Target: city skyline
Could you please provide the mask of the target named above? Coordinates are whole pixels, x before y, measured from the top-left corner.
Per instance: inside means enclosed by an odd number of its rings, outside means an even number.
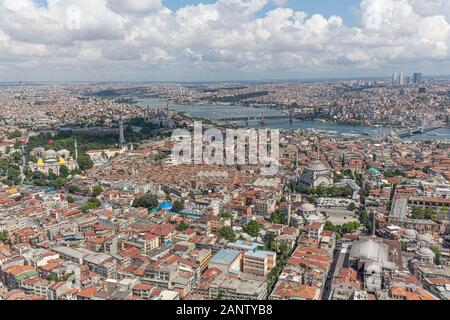
[[[450,4],[439,0],[424,2],[414,0],[346,1],[344,5],[328,0],[316,1],[312,4],[306,1],[245,0],[171,1],[148,0],[144,1],[100,1],[70,0],[51,1],[23,0],[17,1],[5,0],[0,3],[0,81],[177,81],[188,82],[207,81],[307,79],[378,77],[390,78],[393,70],[439,76],[450,67]]]

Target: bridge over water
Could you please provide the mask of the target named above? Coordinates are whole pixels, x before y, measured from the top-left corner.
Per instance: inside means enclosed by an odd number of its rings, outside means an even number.
[[[422,126],[418,127],[412,128],[399,129],[394,132],[400,137],[405,137],[428,132],[435,130],[441,127],[438,126]]]
[[[221,122],[230,122],[253,121],[262,121],[276,119],[288,119],[292,120],[295,119],[300,120],[304,120],[313,119],[325,115],[321,113],[314,113],[316,114],[297,115],[293,114],[279,115],[271,115],[267,116],[263,114],[262,114],[258,116],[247,116],[229,117],[216,119],[216,121]]]

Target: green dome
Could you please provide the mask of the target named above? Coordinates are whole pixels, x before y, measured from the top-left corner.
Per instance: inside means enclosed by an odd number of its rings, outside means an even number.
[[[372,167],[368,169],[368,172],[376,174],[381,172],[380,171],[373,167]]]

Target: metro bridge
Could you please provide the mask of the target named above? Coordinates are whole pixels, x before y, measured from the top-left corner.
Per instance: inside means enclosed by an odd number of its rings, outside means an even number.
[[[394,132],[400,137],[405,137],[417,134],[420,134],[432,131],[441,127],[437,126],[421,126],[419,127],[411,128],[399,129]]]
[[[307,120],[316,118],[325,115],[321,113],[313,113],[315,114],[296,115],[292,114],[280,115],[271,115],[267,116],[263,114],[262,114],[258,116],[251,115],[253,116],[245,116],[229,117],[216,119],[216,121],[221,122],[226,122],[257,121],[262,121],[276,119],[289,119],[292,121],[293,119],[302,120]]]

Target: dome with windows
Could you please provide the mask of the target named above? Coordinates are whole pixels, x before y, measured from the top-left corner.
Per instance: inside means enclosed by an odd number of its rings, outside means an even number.
[[[405,239],[412,240],[416,239],[417,235],[417,232],[413,229],[408,229],[404,231],[402,235]]]
[[[299,183],[306,186],[315,188],[319,186],[328,186],[332,185],[333,181],[331,172],[326,165],[322,163],[319,159],[317,159],[310,162],[304,169],[301,175],[298,180]]]
[[[430,249],[426,247],[421,247],[416,253],[416,258],[420,261],[426,263],[432,263],[435,257],[435,256],[434,252]]]
[[[313,160],[308,164],[307,169],[313,171],[326,171],[329,169],[319,160]]]
[[[312,214],[316,213],[316,208],[313,204],[306,202],[300,206],[300,210],[301,214],[306,215]]]

